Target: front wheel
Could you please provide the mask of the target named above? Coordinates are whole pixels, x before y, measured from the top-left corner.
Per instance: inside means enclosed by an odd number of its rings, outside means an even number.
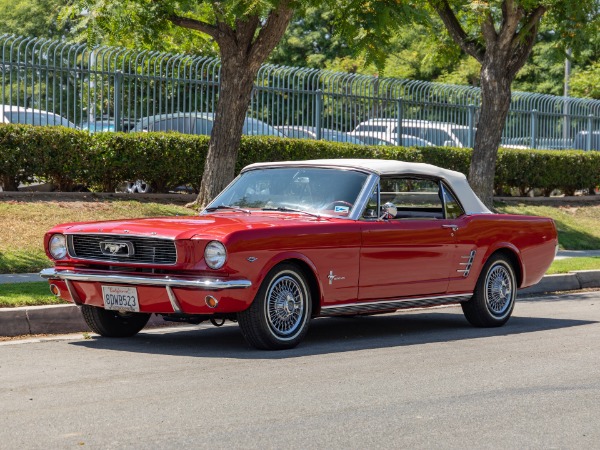
[[[147,323],[151,314],[143,313],[135,313],[112,311],[97,307],[82,304],[81,309],[84,320],[91,330],[100,335],[106,337],[129,337],[138,333]]]
[[[505,256],[497,255],[491,257],[485,265],[477,282],[473,297],[470,301],[461,304],[466,319],[473,325],[479,327],[498,327],[504,325],[511,316],[516,298],[517,284],[514,270],[510,261]]]
[[[238,320],[243,336],[250,345],[258,349],[275,350],[294,348],[301,341],[307,332],[312,308],[311,296],[307,281],[302,271],[292,264],[283,263],[271,270],[263,282],[253,302],[248,309],[238,314]]]

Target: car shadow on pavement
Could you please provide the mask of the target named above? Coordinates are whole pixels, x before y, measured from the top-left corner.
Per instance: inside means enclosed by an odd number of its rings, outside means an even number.
[[[245,341],[238,326],[234,323],[218,328],[203,324],[195,328],[186,327],[165,329],[159,332],[142,332],[132,338],[118,339],[96,336],[80,341],[71,341],[71,345],[89,348],[126,352],[209,358],[260,359],[273,360],[360,350],[407,346],[514,335],[581,326],[598,323],[594,321],[513,316],[505,326],[498,328],[476,328],[469,325],[460,311],[454,308],[424,312],[351,317],[347,318],[320,318],[312,321],[306,338],[295,349],[279,351],[261,351],[250,347]]]

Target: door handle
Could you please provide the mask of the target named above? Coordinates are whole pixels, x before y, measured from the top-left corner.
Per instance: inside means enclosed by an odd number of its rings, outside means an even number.
[[[454,233],[459,227],[457,225],[453,224],[445,224],[441,226],[443,227],[441,228],[451,229]]]

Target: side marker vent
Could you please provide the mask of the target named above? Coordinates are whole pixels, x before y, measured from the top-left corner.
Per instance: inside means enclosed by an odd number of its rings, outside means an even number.
[[[457,272],[462,273],[465,278],[469,275],[472,265],[476,254],[476,250],[472,250],[468,256],[464,256],[460,257],[467,260],[467,262],[462,262],[461,261],[460,266],[465,267],[462,269],[457,270]]]

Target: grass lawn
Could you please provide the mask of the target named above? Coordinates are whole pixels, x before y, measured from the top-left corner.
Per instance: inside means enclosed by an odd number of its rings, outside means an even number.
[[[600,257],[583,257],[581,258],[567,258],[554,261],[549,269],[546,273],[551,274],[566,273],[570,271],[585,270],[600,270]]]
[[[562,249],[573,250],[591,250],[600,249],[600,205],[573,205],[556,207],[536,205],[503,205],[497,204],[496,207],[499,212],[514,214],[526,214],[538,216],[545,216],[553,218],[557,227],[559,238],[559,244]]]
[[[196,215],[195,211],[173,204],[147,203],[131,200],[101,200],[91,198],[87,201],[0,201],[0,273],[14,273],[35,272],[51,265],[42,248],[44,233],[56,224],[68,222],[105,220],[124,218],[183,215]],[[555,207],[535,205],[507,205],[497,204],[498,212],[517,214],[528,214],[552,217],[555,221],[559,232],[559,243],[562,249],[578,250],[585,249],[600,249],[600,205],[584,205]]]
[[[30,282],[26,283],[0,284],[0,307],[36,306],[67,303],[60,299],[50,293],[48,282]]]
[[[148,217],[182,215],[196,215],[195,211],[184,207],[170,204],[146,203],[130,200],[52,201],[14,201],[0,201],[0,269],[0,273],[18,273],[35,272],[51,265],[43,250],[43,235],[54,225],[69,222],[107,220],[125,218]]]

